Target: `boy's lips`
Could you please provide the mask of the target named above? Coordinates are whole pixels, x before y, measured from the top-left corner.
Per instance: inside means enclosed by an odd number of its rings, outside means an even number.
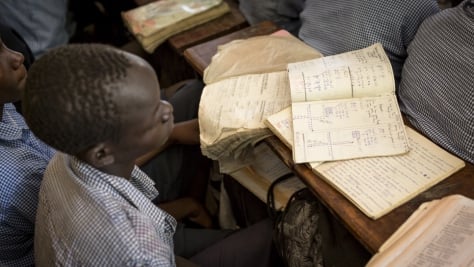
[[[18,86],[18,88],[21,93],[23,93],[25,89],[26,79],[26,75],[19,81]]]
[[[26,80],[28,75],[27,74],[26,68],[23,66],[19,71],[20,73],[18,75],[18,87],[22,92],[25,86]]]
[[[25,82],[27,77],[27,76],[26,72],[21,78],[20,81]]]
[[[20,78],[19,77],[19,82],[24,81],[26,79],[27,75],[27,71],[24,65],[23,64],[19,71],[20,72],[19,76]]]

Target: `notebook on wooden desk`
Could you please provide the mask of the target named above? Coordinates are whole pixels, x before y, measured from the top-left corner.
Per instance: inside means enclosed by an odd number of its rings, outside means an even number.
[[[377,219],[413,198],[420,193],[445,179],[465,166],[465,162],[444,150],[422,135],[407,127],[407,134],[411,150],[406,154],[391,156],[354,159],[329,162],[324,163],[318,162],[307,163],[310,168],[342,194],[370,218]],[[290,107],[267,118],[266,123],[273,132],[286,144],[292,146],[292,117]]]
[[[212,58],[217,52],[218,46],[232,41],[238,39],[245,39],[251,37],[271,34],[280,29],[277,25],[269,21],[265,21],[260,23],[237,31],[203,43],[187,48],[184,52],[184,57],[199,75],[203,76],[204,71],[208,66],[211,62]]]
[[[249,25],[245,18],[238,8],[238,4],[233,0],[224,0],[229,6],[230,10],[231,11],[217,18],[174,35],[169,38],[167,42],[179,55],[182,55],[186,49],[220,37],[239,30],[249,26]]]
[[[222,0],[160,0],[123,12],[122,17],[125,24],[131,33],[135,36],[138,41],[147,52],[151,53],[155,50],[157,46],[164,42],[166,39],[175,34],[212,20],[230,11],[228,4]]]
[[[440,267],[445,266],[472,266],[474,262],[474,200],[459,194],[455,194],[449,196],[423,203],[403,224],[380,248],[377,254],[368,262],[367,267],[400,266],[436,266]]]
[[[403,121],[395,93],[395,84],[393,71],[389,60],[380,42],[365,48],[330,56],[288,64],[288,74],[290,83],[292,115],[293,119],[293,158],[296,163],[339,160],[376,156],[386,156],[406,153],[409,149]]]

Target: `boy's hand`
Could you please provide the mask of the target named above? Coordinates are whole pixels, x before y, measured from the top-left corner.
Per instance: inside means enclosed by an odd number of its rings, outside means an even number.
[[[171,145],[176,143],[180,144],[191,145],[195,145],[200,144],[198,119],[194,119],[192,120],[186,121],[175,124],[175,125],[166,143],[159,148],[152,151],[142,156],[136,160],[135,164],[139,166],[143,165],[159,153]]]
[[[192,210],[187,219],[192,222],[197,224],[205,228],[211,228],[213,227],[213,223],[211,217],[206,209],[199,203],[193,199],[191,199],[192,203],[190,203],[192,207]]]
[[[205,228],[212,228],[213,226],[212,220],[209,214],[202,204],[190,197],[186,197],[178,199],[169,202],[157,204],[159,207],[167,212],[171,215],[177,220],[181,220],[186,219],[199,225]]]
[[[176,123],[169,138],[169,143],[175,143],[191,145],[196,145],[200,144],[200,140],[199,136],[200,132],[199,129],[198,118],[182,122]]]

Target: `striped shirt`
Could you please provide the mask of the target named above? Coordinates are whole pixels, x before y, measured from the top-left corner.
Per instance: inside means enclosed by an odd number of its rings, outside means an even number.
[[[406,114],[412,125],[444,148],[470,162],[474,164],[474,24],[474,0],[468,0],[453,8],[447,9],[428,19],[421,25],[415,38],[408,49],[408,56],[402,74],[402,79],[398,93],[402,112]]]
[[[54,150],[36,138],[28,128],[22,116],[17,112],[12,104],[5,104],[3,108],[3,115],[0,122],[0,266],[28,266],[33,265],[33,244],[34,226],[39,188],[45,168],[54,154]]]
[[[274,22],[275,24],[291,33],[296,35],[300,26],[299,14],[303,8],[304,0],[267,0],[263,1],[249,0],[238,0],[239,8],[242,13],[251,26],[266,20]]]
[[[58,152],[46,170],[43,182],[40,191],[35,238],[35,258],[37,266],[165,266],[174,266],[173,237],[176,226],[176,220],[170,215],[160,209],[150,201],[158,195],[153,183],[138,167],[134,168],[130,181],[123,178],[106,174],[75,158]]]
[[[15,0],[0,0],[0,22],[11,27],[17,31],[26,42],[36,58],[38,58],[49,50],[56,47],[67,43],[74,30],[75,24],[69,19],[68,6],[70,1],[66,0],[23,0],[19,1]]]
[[[326,56],[364,48],[378,42],[382,44],[391,62],[397,84],[399,80],[403,64],[407,55],[406,48],[412,40],[419,26],[424,19],[440,11],[436,0],[336,0],[306,0],[304,9],[300,15],[302,25],[298,36],[306,43]]]

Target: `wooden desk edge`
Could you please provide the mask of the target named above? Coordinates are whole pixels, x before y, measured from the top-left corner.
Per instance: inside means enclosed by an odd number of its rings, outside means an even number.
[[[203,76],[205,69],[209,64],[208,62],[207,62],[202,58],[201,57],[193,58],[193,53],[194,53],[193,48],[193,47],[186,49],[183,54],[185,59],[197,73],[199,76],[203,77]],[[190,58],[192,58],[194,59],[192,60],[190,60]]]
[[[474,199],[474,190],[472,185],[474,182],[474,165],[467,162],[464,168],[449,177],[418,195],[409,201],[382,217],[376,220],[371,219],[364,214],[353,204],[333,187],[304,164],[294,164],[291,151],[276,136],[272,136],[264,139],[289,168],[295,172],[310,189],[321,202],[329,208],[329,209],[361,243],[370,253],[376,253],[379,248],[418,207],[421,203],[446,196],[454,193],[458,193]]]
[[[222,36],[248,26],[248,23],[243,15],[240,11],[237,3],[232,0],[225,0],[228,4],[230,8],[229,12],[217,18],[177,34],[169,38],[167,41],[170,45],[178,54],[182,55],[186,49],[193,46]]]
[[[206,67],[210,64],[212,57],[217,51],[218,46],[229,42],[235,40],[248,38],[256,36],[267,35],[272,33],[280,29],[277,25],[272,22],[268,21],[263,21],[263,22],[220,37],[215,39],[186,49],[183,53],[186,61],[193,67],[200,76],[202,76]]]

